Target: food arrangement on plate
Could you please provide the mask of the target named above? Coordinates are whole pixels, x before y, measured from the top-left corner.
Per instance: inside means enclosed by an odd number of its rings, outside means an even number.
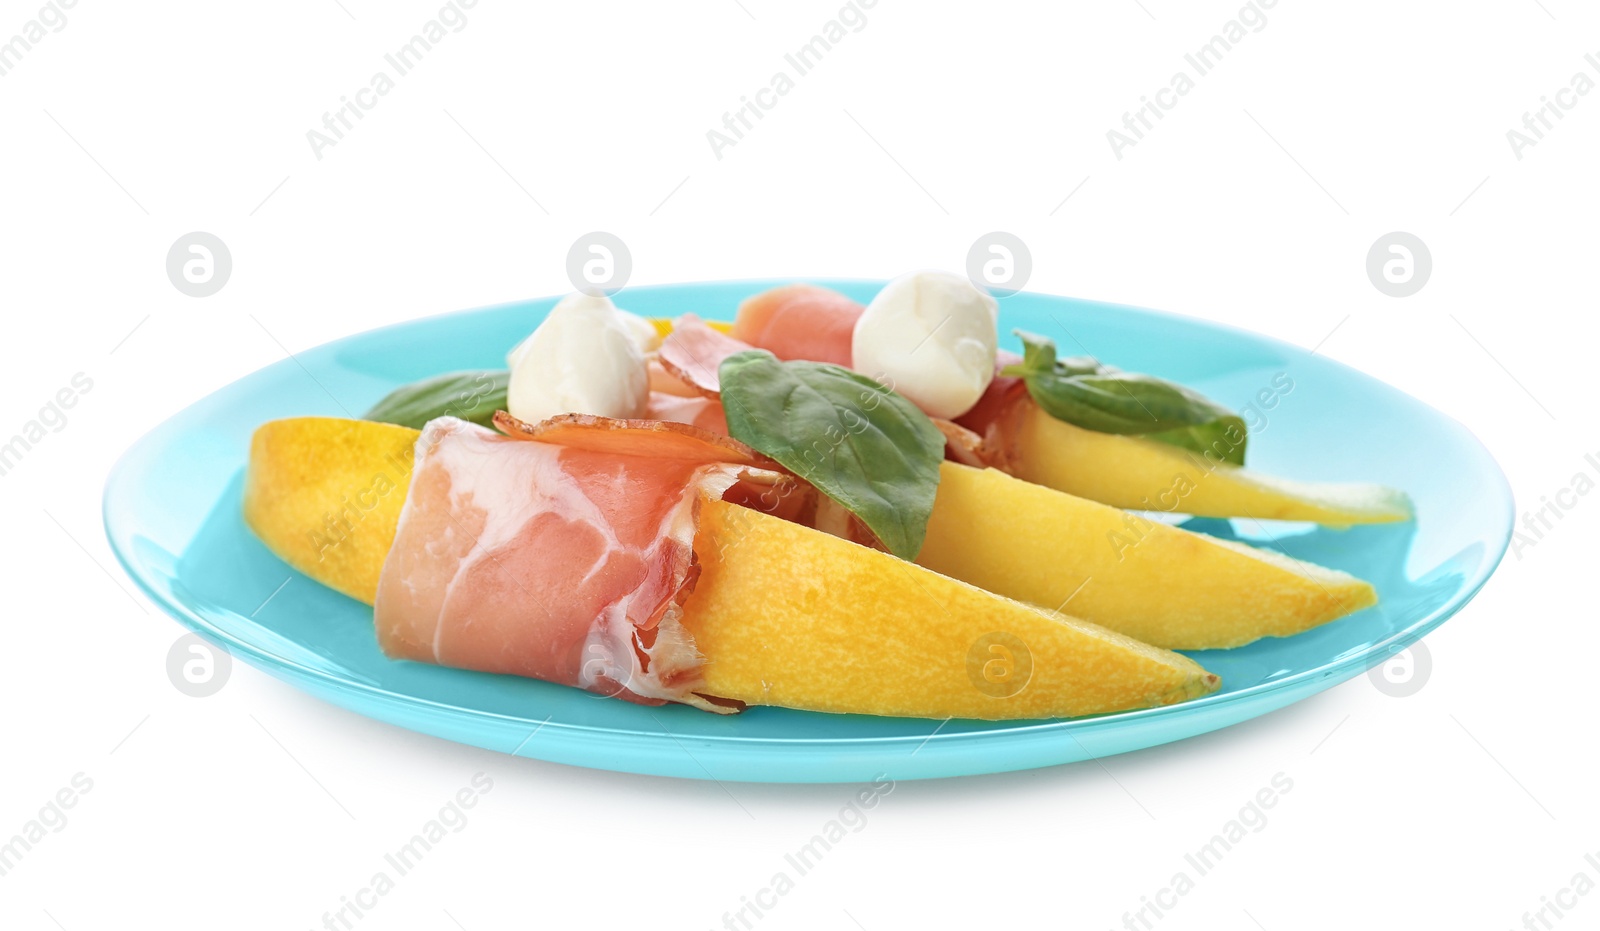
[[[1220,680],[1177,650],[1223,649],[1306,631],[1374,605],[1373,586],[1346,573],[1171,525],[1160,514],[1349,525],[1410,520],[1406,495],[1378,485],[1307,483],[1245,469],[1248,430],[1242,416],[1183,386],[1059,352],[1053,340],[1019,331],[1021,355],[1001,349],[996,300],[960,276],[920,271],[889,282],[868,304],[802,283],[752,295],[736,308],[704,307],[707,317],[733,313],[732,324],[636,317],[599,294],[575,294],[559,302],[498,371],[451,372],[394,390],[360,420],[309,416],[269,422],[255,432],[244,486],[245,521],[270,550],[308,577],[372,606],[378,644],[393,659],[543,679],[642,704],[675,702],[722,714],[762,704],[825,712],[989,720],[1076,717],[1172,704],[1214,692]]]

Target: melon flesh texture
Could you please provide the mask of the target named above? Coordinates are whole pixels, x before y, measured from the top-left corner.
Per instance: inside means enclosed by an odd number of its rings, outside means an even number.
[[[1160,647],[1197,650],[1240,646],[1264,637],[1296,634],[1377,603],[1372,586],[1348,574],[1234,542],[1198,534],[1009,476],[1002,472],[945,462],[925,545],[916,561],[935,571],[1002,595],[1080,617]]]
[[[706,503],[696,547],[704,572],[686,604],[683,622],[707,659],[705,692],[755,705],[773,705],[817,711],[942,718],[1016,719],[1074,716],[1171,704],[1214,691],[1219,681],[1187,657],[1150,646],[1097,625],[1001,597],[877,551],[755,511],[718,501]]]
[[[1093,624],[1008,599],[848,541],[723,501],[706,501],[695,546],[703,571],[682,617],[707,661],[705,693],[757,705],[775,705],[819,711],[941,718],[1015,719],[1079,716],[1169,704],[1212,692],[1220,681],[1191,660]],[[310,417],[275,421],[260,427],[253,439],[244,495],[245,521],[274,553],[315,580],[371,605],[408,488],[416,430],[362,421]]]
[[[353,598],[372,605],[383,563],[393,542],[400,512],[408,492],[418,429],[341,418],[307,417],[268,422],[253,435],[243,497],[245,523],[283,560],[302,573]]]
[[[1030,402],[1019,426],[1015,474],[1024,480],[1119,508],[1165,511],[1200,516],[1310,521],[1335,526],[1404,521],[1412,518],[1411,503],[1401,491],[1375,484],[1297,482],[1257,473],[1231,465],[1211,462],[1200,454],[1139,437],[1107,434],[1079,428],[1051,416]]]

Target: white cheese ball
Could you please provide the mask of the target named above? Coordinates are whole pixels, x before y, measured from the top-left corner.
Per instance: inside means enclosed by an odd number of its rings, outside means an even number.
[[[932,416],[952,419],[972,409],[994,377],[997,348],[998,303],[991,296],[973,285],[966,277],[943,272],[923,271],[900,276],[887,284],[865,309],[854,330],[852,367],[860,373],[879,378]]]
[[[649,399],[649,379],[645,356],[639,341],[640,331],[605,296],[576,293],[561,300],[530,336],[508,354],[509,375],[508,412],[524,422],[536,423],[560,414],[577,413],[624,419],[644,417]]]

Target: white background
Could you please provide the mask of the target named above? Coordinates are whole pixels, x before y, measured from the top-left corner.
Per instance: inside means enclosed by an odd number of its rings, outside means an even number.
[[[0,671],[0,835],[10,836],[79,771],[94,781],[69,818],[0,880],[0,926],[16,928],[313,928],[480,770],[495,781],[471,818],[356,925],[363,930],[576,926],[716,928],[846,802],[853,787],[727,785],[616,775],[505,757],[382,726],[319,702],[241,663],[215,698],[188,699],[168,684],[164,656],[180,631],[115,571],[99,525],[99,489],[116,456],[150,427],[205,394],[290,352],[399,319],[568,290],[562,258],[577,234],[607,228],[632,246],[635,284],[765,276],[886,277],[917,266],[960,268],[973,238],[995,228],[1021,235],[1035,255],[1031,289],[1175,310],[1268,333],[1335,357],[1413,393],[1469,425],[1500,458],[1524,510],[1566,487],[1600,445],[1592,393],[1599,93],[1585,97],[1519,161],[1505,135],[1600,52],[1600,15],[1576,0],[1450,3],[1285,0],[1120,161],[1105,136],[1240,9],[1234,0],[954,4],[885,0],[742,141],[716,159],[705,136],[838,10],[837,2],[519,3],[485,0],[340,142],[316,159],[305,137],[440,8],[436,0],[294,0],[272,4],[81,2],[0,81],[1,433],[8,437],[79,371],[95,388],[0,484],[6,604]],[[1015,926],[1117,927],[1278,772],[1294,781],[1270,818],[1154,927],[1181,928],[1511,927],[1571,883],[1600,845],[1594,786],[1595,561],[1600,502],[1588,497],[1537,545],[1508,558],[1482,596],[1427,640],[1435,668],[1418,695],[1390,699],[1364,676],[1285,711],[1206,737],[1092,764],[986,778],[902,784],[757,927],[771,929]],[[1433,279],[1413,298],[1381,296],[1363,270],[1368,246],[1391,229],[1415,232],[1432,247]],[[215,297],[186,298],[165,277],[167,247],[192,229],[214,232],[232,248],[233,277]],[[38,12],[39,0],[0,0],[0,42]],[[1552,926],[1600,926],[1600,894],[1589,894]]]

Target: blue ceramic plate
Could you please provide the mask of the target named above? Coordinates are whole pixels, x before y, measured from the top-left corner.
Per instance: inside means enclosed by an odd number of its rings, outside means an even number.
[[[250,435],[265,420],[298,415],[357,415],[398,384],[457,369],[502,367],[505,351],[526,335],[555,302],[548,299],[435,317],[342,339],[256,372],[193,405],[140,440],[110,475],[103,506],[110,543],[128,573],[164,610],[237,656],[328,701],[402,727],[502,752],[596,768],[696,778],[785,782],[867,781],[884,772],[897,779],[1010,771],[1102,757],[1189,737],[1267,713],[1358,675],[1418,639],[1461,608],[1483,585],[1505,552],[1514,510],[1506,481],[1492,458],[1465,428],[1396,389],[1295,346],[1188,318],[1023,292],[1001,301],[1002,333],[1018,327],[1054,336],[1067,352],[1088,352],[1113,364],[1186,383],[1231,406],[1244,409],[1281,372],[1295,385],[1271,410],[1253,414],[1252,467],[1301,480],[1372,480],[1405,489],[1417,504],[1415,523],[1337,531],[1303,525],[1194,520],[1189,527],[1270,547],[1371,580],[1381,594],[1379,606],[1298,636],[1194,656],[1224,681],[1221,692],[1182,705],[1087,719],[996,723],[830,715],[761,707],[727,718],[677,706],[646,708],[547,683],[387,660],[377,648],[370,609],[291,571],[252,536],[241,520],[240,490]],[[782,282],[749,281],[627,290],[618,305],[645,315],[730,319],[740,299]],[[866,302],[881,282],[820,282]]]

